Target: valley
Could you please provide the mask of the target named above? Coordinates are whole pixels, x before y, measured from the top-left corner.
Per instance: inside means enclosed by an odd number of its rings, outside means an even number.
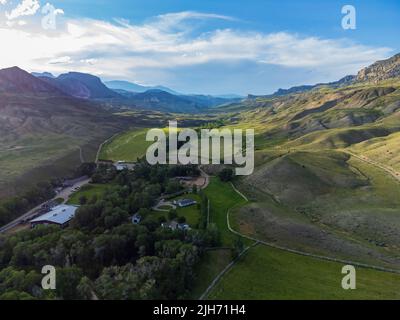
[[[129,298],[260,299],[399,299],[400,269],[400,134],[400,79],[397,70],[400,60],[398,55],[386,61],[381,61],[342,81],[282,90],[272,95],[226,100],[216,97],[182,95],[153,88],[139,92],[127,92],[126,82],[123,89],[108,88],[95,76],[73,73],[43,80],[16,68],[0,70],[0,196],[5,198],[18,194],[40,181],[71,176],[82,163],[96,163],[91,183],[70,197],[69,204],[82,205],[71,226],[61,231],[36,230],[18,233],[14,237],[33,237],[43,245],[41,255],[48,257],[54,248],[44,240],[54,236],[63,250],[74,252],[81,281],[86,277],[90,287],[103,298],[120,298],[125,289],[109,292],[106,285],[133,286]],[[255,171],[251,175],[223,180],[222,169],[235,169],[229,165],[182,168],[156,166],[152,169],[142,158],[151,143],[144,141],[148,128],[165,128],[168,120],[178,120],[185,128],[255,129]],[[186,276],[178,285],[154,273],[149,279],[137,277],[135,272],[143,266],[153,264],[167,272],[174,272],[165,261],[180,265]],[[27,253],[4,238],[9,255],[3,255],[3,266],[39,264],[40,257]],[[358,290],[345,292],[340,286],[341,268],[345,262],[357,266]],[[190,200],[199,205],[170,211],[161,204],[172,194],[171,201]],[[203,189],[189,188],[181,181],[191,180],[191,174],[208,176]],[[78,252],[66,239],[71,235],[92,248],[90,252]],[[131,170],[119,170],[113,165],[119,161],[136,163]],[[131,275],[130,283],[118,283],[112,272]],[[144,219],[135,226],[130,219],[139,212]],[[172,229],[186,224],[192,229],[187,233]],[[56,262],[63,268],[68,264],[61,253]],[[88,267],[89,259],[96,259],[96,268]],[[164,283],[162,287],[154,287],[155,279]],[[135,252],[120,249],[133,245]]]

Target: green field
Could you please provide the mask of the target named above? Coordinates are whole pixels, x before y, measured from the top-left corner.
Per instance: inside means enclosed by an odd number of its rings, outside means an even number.
[[[217,178],[212,177],[209,186],[206,188],[205,193],[210,201],[210,223],[215,223],[220,231],[221,237],[221,241],[223,246],[231,246],[236,236],[230,232],[227,226],[227,214],[228,210],[234,207],[242,205],[247,202],[239,195],[235,191],[230,184],[222,182]]]
[[[99,159],[102,160],[123,161],[134,162],[139,158],[144,156],[148,147],[153,143],[151,142],[146,142],[146,134],[148,129],[134,129],[119,135],[104,144],[99,156]]]
[[[341,286],[342,277],[341,270],[342,264],[319,260],[274,249],[264,246],[258,246],[252,248],[221,280],[210,293],[208,299],[228,299],[241,300],[245,299],[268,300],[277,300],[288,299],[292,300],[315,299],[333,299],[337,300],[348,299],[400,299],[400,275],[360,268],[356,268],[357,289],[353,290],[344,290]]]
[[[84,196],[88,200],[90,200],[93,196],[97,196],[100,199],[105,192],[110,186],[111,185],[101,184],[90,184],[84,186],[77,192],[73,194],[70,198],[67,203],[70,204],[75,205],[79,205],[79,199]]]
[[[399,299],[400,275],[361,268],[357,268],[357,290],[343,290],[341,286],[342,276],[341,272],[342,264],[308,257],[264,246],[252,247],[248,252],[221,280],[210,293],[208,299],[212,300],[217,299],[255,299],[259,300],[268,299],[368,299]],[[235,209],[231,218],[232,225],[237,230],[251,234],[251,228],[237,220],[237,211],[245,209],[250,205],[261,205],[257,202],[248,204],[244,207],[245,201],[227,184],[223,183],[216,178],[212,178],[210,185],[206,190],[207,195],[210,199],[212,208],[211,215],[212,221],[216,223],[221,233],[223,245],[231,245],[235,236],[227,229],[226,212],[231,208]],[[223,265],[228,265],[232,258],[227,255],[223,257],[217,252],[207,253],[198,267],[198,279],[192,296],[199,296],[223,269]],[[270,206],[275,210],[280,207],[270,199]],[[379,180],[380,176],[376,172],[374,178]],[[281,208],[280,214],[285,214],[285,209]],[[209,284],[200,285],[201,281]]]

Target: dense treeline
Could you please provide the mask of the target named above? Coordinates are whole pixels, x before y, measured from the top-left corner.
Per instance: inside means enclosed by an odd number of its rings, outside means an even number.
[[[110,166],[100,166],[93,176],[97,181],[110,182],[110,186],[103,196],[90,198],[78,210],[69,227],[63,230],[53,226],[43,226],[8,237],[4,236],[0,238],[0,299],[96,299],[180,299],[188,296],[194,281],[194,267],[202,254],[203,248],[218,245],[218,233],[216,228],[212,226],[186,231],[174,231],[161,227],[160,222],[151,218],[150,209],[167,188],[172,176],[194,175],[198,169],[166,166],[150,166],[145,163],[140,163],[134,172],[125,171],[118,173]],[[57,271],[57,288],[54,292],[41,290],[40,282],[42,278],[40,271],[44,265],[54,265]],[[139,225],[132,224],[130,217],[137,212],[144,216],[150,216]]]
[[[44,182],[39,184],[21,196],[15,197],[5,201],[0,205],[0,226],[4,225],[15,219],[26,212],[43,202],[55,197],[54,186],[49,183]]]

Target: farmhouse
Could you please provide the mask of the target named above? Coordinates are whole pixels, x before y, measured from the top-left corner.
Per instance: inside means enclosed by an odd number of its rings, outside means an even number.
[[[140,223],[142,219],[141,215],[137,214],[135,214],[132,218],[132,223],[134,224],[138,224]]]
[[[113,164],[117,171],[122,171],[126,170],[133,171],[135,168],[135,163],[130,163],[123,161],[119,161]]]
[[[160,225],[164,228],[168,228],[174,231],[177,230],[186,231],[191,230],[190,226],[189,225],[185,223],[181,223],[181,224],[175,221],[172,221],[167,223],[163,223]]]
[[[58,206],[54,207],[48,212],[30,221],[32,229],[33,228],[38,225],[58,225],[62,227],[67,226],[69,222],[75,215],[75,213],[79,206],[63,205]]]
[[[185,207],[191,206],[196,204],[198,203],[194,200],[190,199],[181,199],[176,202],[177,205],[182,208]]]

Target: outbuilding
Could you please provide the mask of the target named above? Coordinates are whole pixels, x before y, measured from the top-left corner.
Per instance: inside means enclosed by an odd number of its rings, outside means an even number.
[[[59,205],[54,207],[48,212],[30,221],[31,227],[33,228],[38,225],[58,225],[62,227],[66,227],[71,219],[75,216],[76,211],[78,208],[78,206],[68,205]]]

